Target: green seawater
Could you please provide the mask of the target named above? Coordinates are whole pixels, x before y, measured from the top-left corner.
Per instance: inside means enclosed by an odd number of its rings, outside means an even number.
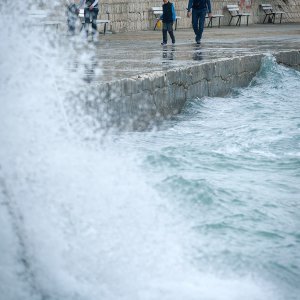
[[[277,64],[272,57],[265,57],[260,71],[248,87],[234,90],[228,97],[195,99],[187,104],[181,114],[168,121],[160,129],[149,132],[127,134],[123,142],[138,151],[142,168],[157,191],[176,208],[191,233],[189,259],[200,272],[216,274],[222,278],[251,278],[256,282],[261,282],[263,289],[275,289],[276,298],[285,300],[300,299],[300,100],[299,92],[300,82],[300,73]],[[217,291],[219,286],[213,286]]]

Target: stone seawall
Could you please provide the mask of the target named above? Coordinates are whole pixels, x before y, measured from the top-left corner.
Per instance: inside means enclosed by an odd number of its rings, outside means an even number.
[[[155,122],[160,121],[180,112],[184,105],[189,99],[200,98],[206,96],[223,96],[229,93],[232,88],[247,86],[260,68],[263,54],[257,54],[225,59],[221,59],[189,67],[172,70],[165,72],[155,72],[97,85],[97,94],[95,98],[87,100],[84,104],[89,114],[95,117],[103,126],[112,127],[116,127],[127,130],[142,130],[148,127]],[[274,54],[278,63],[300,70],[300,51],[286,51]],[[105,121],[102,116],[106,116]]]

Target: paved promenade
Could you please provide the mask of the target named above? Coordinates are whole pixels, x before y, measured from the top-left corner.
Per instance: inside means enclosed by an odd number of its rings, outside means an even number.
[[[102,69],[102,74],[91,78],[92,82],[109,81],[134,76],[155,71],[167,70],[185,66],[197,64],[211,60],[216,59],[233,57],[251,53],[271,53],[277,50],[300,50],[300,24],[264,24],[235,27],[237,26],[224,26],[205,29],[201,46],[197,46],[194,41],[194,35],[192,29],[180,29],[180,24],[177,31],[175,31],[176,41],[176,46],[169,45],[164,47],[160,45],[162,37],[161,31],[145,31],[100,35],[100,41],[96,45],[95,63]]]

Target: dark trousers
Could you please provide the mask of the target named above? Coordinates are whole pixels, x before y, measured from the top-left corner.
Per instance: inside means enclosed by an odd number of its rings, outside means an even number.
[[[93,33],[94,35],[97,31],[97,27],[96,20],[97,22],[97,17],[99,10],[98,8],[94,8],[91,10],[88,9],[90,8],[86,8],[84,9],[85,27],[86,33],[88,34],[89,29],[89,25],[92,18],[92,27]]]
[[[163,42],[166,43],[167,43],[167,32],[168,32],[172,41],[172,43],[175,43],[175,37],[173,31],[173,22],[171,22],[165,23],[164,21],[162,30],[163,38]]]
[[[68,6],[67,11],[67,21],[69,33],[71,33],[73,35],[75,34],[75,30],[76,22],[78,17],[77,10],[77,6],[74,4],[72,4]]]
[[[195,39],[196,41],[200,41],[202,37],[203,31],[204,30],[205,18],[207,11],[206,9],[202,9],[196,10],[198,9],[193,9],[192,12],[192,24],[194,32],[196,36]]]

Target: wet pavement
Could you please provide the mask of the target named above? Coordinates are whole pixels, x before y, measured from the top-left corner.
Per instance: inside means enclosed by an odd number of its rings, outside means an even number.
[[[237,26],[222,26],[219,28],[206,28],[204,32],[201,45],[196,45],[194,41],[194,35],[192,29],[178,29],[175,33],[176,41],[176,45],[160,46],[162,35],[160,31],[145,31],[100,35],[100,41],[94,44],[93,50],[94,54],[93,56],[94,62],[90,62],[91,70],[87,70],[87,75],[92,82],[100,82],[108,81],[135,76],[141,74],[172,69],[206,62],[210,60],[233,57],[254,53],[271,53],[278,50],[300,50],[300,24],[264,24],[235,27]],[[100,68],[102,72],[94,72],[94,68]]]

